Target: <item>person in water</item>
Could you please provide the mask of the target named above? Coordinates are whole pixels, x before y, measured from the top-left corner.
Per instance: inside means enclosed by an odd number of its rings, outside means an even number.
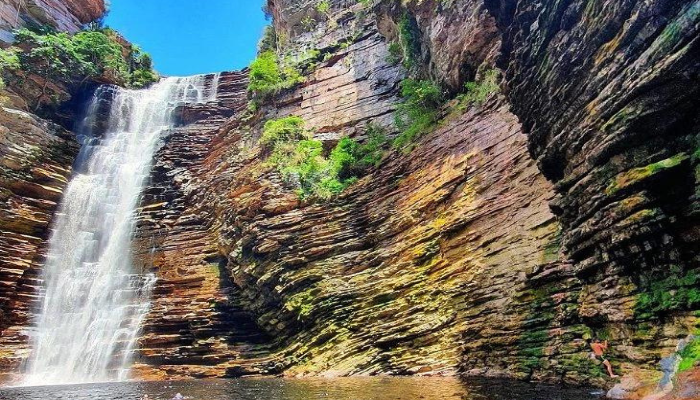
[[[608,341],[601,342],[600,339],[595,338],[590,344],[592,350],[591,357],[593,359],[597,359],[601,360],[603,364],[606,368],[608,373],[611,378],[615,378],[620,377],[613,373],[611,364],[604,354],[608,347]]]

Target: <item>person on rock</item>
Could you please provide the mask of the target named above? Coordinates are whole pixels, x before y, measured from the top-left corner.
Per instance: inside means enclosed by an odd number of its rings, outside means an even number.
[[[590,344],[592,350],[591,357],[593,359],[597,359],[601,360],[603,364],[606,368],[608,373],[611,378],[615,378],[620,377],[613,373],[611,364],[604,354],[608,347],[608,341],[601,342],[599,338],[595,338]]]

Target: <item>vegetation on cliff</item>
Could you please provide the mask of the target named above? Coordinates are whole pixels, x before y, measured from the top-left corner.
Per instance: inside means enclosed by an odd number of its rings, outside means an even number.
[[[678,368],[678,372],[683,372],[695,367],[700,360],[700,337],[695,336],[693,340],[685,346],[679,354],[681,358],[681,361]]]
[[[117,33],[108,28],[82,31],[72,35],[47,28],[34,29],[36,30],[22,29],[17,31],[15,46],[2,51],[0,56],[3,71],[16,71],[38,75],[47,80],[68,84],[82,81],[88,79],[118,84],[127,87],[142,88],[158,80],[158,76],[153,70],[151,57],[136,46],[127,43],[119,37]]]
[[[249,77],[250,81],[248,89],[257,99],[265,99],[278,92],[284,89],[290,88],[304,80],[296,66],[287,60],[281,59],[274,51],[268,50],[263,52],[251,63]]]
[[[700,280],[695,271],[689,271],[684,273],[680,267],[673,266],[670,271],[669,275],[664,278],[656,276],[651,276],[645,277],[641,285],[642,289],[642,293],[638,296],[635,308],[637,317],[641,319],[656,318],[677,310],[693,310],[700,306],[700,289],[696,286]]]
[[[371,126],[367,130],[368,139],[363,145],[348,137],[341,139],[329,153],[324,151],[323,143],[319,140],[313,139],[305,128],[303,119],[297,116],[289,116],[283,118],[267,121],[259,142],[271,152],[267,162],[279,171],[287,183],[297,188],[297,193],[301,199],[310,198],[326,200],[340,193],[347,187],[353,183],[370,168],[377,165],[381,160],[386,139],[381,129]]]
[[[413,144],[417,138],[426,133],[434,126],[438,119],[439,115],[438,111],[443,99],[443,95],[441,89],[434,82],[422,80],[407,79],[401,82],[401,96],[406,100],[397,106],[395,121],[396,126],[401,133],[394,139],[394,147],[404,149],[411,149]]]

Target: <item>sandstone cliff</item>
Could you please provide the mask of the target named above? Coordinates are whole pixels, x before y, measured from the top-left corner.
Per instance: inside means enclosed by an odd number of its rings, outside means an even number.
[[[358,374],[477,374],[605,386],[615,385],[589,357],[586,339],[596,335],[611,340],[614,368],[625,376],[615,395],[654,392],[683,340],[697,332],[699,303],[697,251],[698,121],[700,1],[571,0],[534,2],[525,0],[375,1],[334,0],[326,11],[310,0],[268,0],[278,45],[295,57],[313,54],[302,70],[305,80],[250,109],[247,71],[207,77],[218,81],[218,101],[181,109],[181,122],[158,153],[149,188],[145,192],[134,246],[142,269],[153,269],[160,279],[142,338],[135,373],[142,378],[214,377],[272,373],[341,375]],[[480,103],[458,108],[453,100],[440,110],[441,124],[416,142],[413,151],[389,150],[380,164],[330,202],[301,201],[290,184],[269,163],[259,141],[265,121],[291,115],[301,116],[327,150],[346,135],[364,141],[370,126],[384,127],[392,137],[400,82],[409,75],[439,81],[449,96],[461,92],[463,84],[500,70],[500,91]],[[50,140],[62,149],[48,160],[31,161],[25,153],[23,168],[57,171],[47,183],[45,173],[15,172],[0,187],[19,187],[42,205],[28,215],[8,200],[5,221],[25,221],[2,229],[3,263],[4,328],[2,338],[22,346],[18,332],[25,324],[41,248],[53,205],[68,174],[75,147],[68,133],[20,112],[22,126],[39,125],[44,133],[31,140]],[[401,40],[403,24],[411,25],[416,63],[409,69],[392,60],[391,44]],[[22,355],[11,349],[3,360],[9,370]],[[685,373],[680,380],[693,383],[694,373]],[[53,189],[28,192],[34,184]]]
[[[673,353],[679,341],[695,331],[697,302],[683,296],[695,271],[694,173],[697,126],[697,2],[527,2],[469,1],[373,2],[367,6],[350,1],[334,1],[328,15],[318,12],[314,2],[275,0],[267,4],[277,32],[285,37],[289,49],[321,51],[324,60],[307,74],[305,83],[278,95],[253,115],[239,110],[225,125],[187,138],[207,137],[210,148],[196,156],[192,165],[161,180],[187,189],[178,197],[192,209],[167,218],[206,227],[186,248],[197,254],[200,270],[221,281],[231,307],[211,304],[217,312],[253,315],[255,324],[244,323],[258,342],[233,341],[256,350],[208,360],[185,355],[211,345],[211,335],[199,339],[187,329],[167,339],[179,343],[178,357],[162,358],[166,350],[153,352],[154,335],[144,337],[144,363],[174,376],[193,370],[213,376],[285,370],[292,374],[469,373],[608,385],[599,366],[589,361],[585,339],[600,335],[614,342],[615,368],[630,376],[661,376],[660,359]],[[329,147],[342,136],[362,137],[368,122],[390,127],[403,69],[387,61],[390,43],[399,35],[397,26],[405,12],[414,23],[420,35],[418,74],[435,78],[453,93],[487,68],[500,68],[505,74],[501,95],[449,117],[410,153],[392,152],[376,170],[328,204],[302,202],[266,163],[257,142],[263,121],[287,115],[300,115]],[[678,301],[662,302],[658,290],[668,291]],[[158,270],[164,275],[178,266],[158,263]],[[143,207],[171,207],[168,202],[154,202]],[[217,249],[203,245],[214,239]],[[176,270],[185,279],[186,269]]]

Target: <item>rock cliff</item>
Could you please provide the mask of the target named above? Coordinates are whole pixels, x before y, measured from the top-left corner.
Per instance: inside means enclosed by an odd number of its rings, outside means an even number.
[[[32,319],[39,304],[41,283],[40,273],[46,250],[50,224],[71,174],[73,163],[80,147],[75,135],[63,126],[73,126],[72,115],[79,113],[84,96],[57,82],[49,82],[35,75],[18,72],[0,89],[0,348],[0,381],[12,380],[30,350],[27,341]],[[0,3],[0,41],[6,43],[13,39],[7,32],[26,25],[47,24],[63,31],[75,32],[84,24],[101,17],[106,9],[103,0],[39,1],[22,1],[7,1]],[[54,112],[37,114],[37,110],[44,101],[37,95],[42,88],[54,98],[69,101],[72,93],[76,97],[66,105],[67,114]]]
[[[698,176],[700,0],[575,0],[331,1],[326,8],[311,0],[268,0],[278,50],[303,62],[303,80],[250,108],[247,71],[208,76],[210,84],[218,83],[217,101],[179,109],[181,121],[158,152],[148,189],[144,193],[134,245],[141,269],[155,271],[159,279],[134,370],[137,377],[162,379],[284,373],[292,375],[409,374],[476,374],[612,387],[617,381],[606,378],[601,366],[589,358],[588,338],[609,339],[614,369],[625,376],[610,394],[620,397],[641,395],[663,389],[677,366],[678,352],[698,330]],[[8,130],[1,148],[7,175],[1,182],[3,201],[0,243],[3,327],[4,370],[14,367],[25,350],[20,331],[27,318],[46,229],[76,149],[70,133],[25,113],[6,111],[0,117]],[[393,138],[401,81],[409,76],[438,81],[449,98],[463,91],[464,82],[479,80],[495,69],[501,90],[469,105],[453,99],[439,110],[440,122],[408,151],[388,149],[381,162],[341,194],[327,201],[304,200],[270,163],[260,139],[265,121],[299,115],[328,152],[343,136],[365,141],[371,127],[382,127]],[[410,28],[412,66],[395,61],[391,45],[403,40]],[[58,149],[34,157],[15,132],[30,130],[32,143],[48,143]],[[689,371],[678,380],[695,388],[697,371]],[[668,398],[686,398],[689,388]]]
[[[209,264],[237,307],[224,312],[246,311],[255,321],[244,326],[262,334],[268,371],[286,370],[289,374],[468,373],[608,385],[600,367],[589,359],[586,339],[598,335],[614,342],[614,367],[633,379],[624,390],[636,390],[663,374],[658,361],[674,352],[679,341],[695,331],[697,303],[692,299],[695,271],[694,173],[697,126],[697,2],[502,2],[496,1],[332,2],[329,12],[320,13],[314,2],[274,0],[267,3],[276,31],[295,52],[316,50],[325,55],[300,86],[282,92],[254,114],[238,110],[227,122],[203,135],[211,146],[190,161],[199,167],[172,175],[187,187],[188,220],[205,227],[207,238],[196,236],[203,245],[213,239],[217,248],[198,248],[200,269]],[[301,201],[265,161],[264,150],[256,145],[264,121],[289,115],[301,116],[328,147],[345,135],[362,139],[368,123],[390,127],[404,70],[387,60],[403,16],[408,16],[417,28],[419,66],[416,73],[438,80],[452,93],[490,67],[503,70],[502,94],[462,112],[452,112],[408,154],[394,150],[377,169],[332,201],[318,204]],[[255,372],[224,358],[209,363],[194,357],[161,362],[172,375],[203,364],[216,375]],[[206,344],[207,338],[180,347],[183,355]],[[664,303],[658,290],[669,291],[672,301]],[[146,335],[143,351],[153,354]],[[159,272],[177,267],[159,264]]]
[[[103,16],[106,11],[104,0],[5,0],[0,5],[0,44],[7,45],[13,42],[12,30],[29,25],[49,25],[61,31],[73,33],[80,30],[82,26]]]

